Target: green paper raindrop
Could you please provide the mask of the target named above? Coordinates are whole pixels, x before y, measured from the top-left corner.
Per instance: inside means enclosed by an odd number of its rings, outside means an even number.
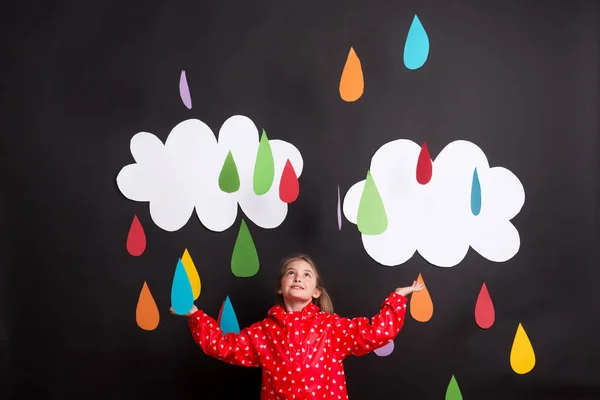
[[[229,151],[225,160],[219,176],[219,186],[221,190],[227,193],[234,193],[239,189],[240,185],[240,181],[238,171],[231,151]]]
[[[386,231],[388,224],[387,216],[384,205],[374,180],[369,171],[368,171],[358,208],[357,225],[360,232],[365,235],[376,235],[381,234]]]
[[[268,192],[272,185],[274,178],[274,161],[271,147],[268,138],[264,129],[259,144],[254,168],[253,183],[253,188],[256,195],[263,195]]]
[[[459,386],[453,374],[452,377],[448,385],[446,392],[445,400],[461,400],[463,399]]]
[[[243,218],[240,227],[233,251],[231,261],[231,272],[237,277],[252,277],[259,271],[259,260],[256,248],[251,235]]]

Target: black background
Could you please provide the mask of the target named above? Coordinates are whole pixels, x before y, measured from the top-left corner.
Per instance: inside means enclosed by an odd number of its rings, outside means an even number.
[[[263,318],[272,304],[279,259],[292,252],[305,251],[315,257],[339,315],[373,315],[389,292],[423,274],[436,308],[430,322],[421,324],[409,317],[390,357],[365,356],[346,360],[350,399],[442,399],[454,373],[465,399],[600,399],[599,315],[596,288],[600,278],[599,239],[598,42],[599,4],[594,1],[343,1],[133,2],[101,1],[21,2],[4,13],[2,169],[1,286],[0,329],[3,381],[11,399],[34,395],[50,398],[187,398],[220,399],[260,396],[260,370],[227,365],[204,355],[191,339],[185,319],[169,315],[170,285],[178,257],[188,247],[202,279],[203,290],[196,304],[214,317],[228,294],[243,327]],[[401,138],[427,143],[433,159],[451,140],[471,140],[485,151],[491,166],[501,165],[514,172],[525,186],[525,205],[513,221],[521,236],[521,251],[507,263],[495,264],[471,251],[457,267],[443,269],[427,264],[418,254],[405,264],[391,268],[379,265],[364,252],[356,227],[346,221],[340,233],[336,222],[337,184],[343,192],[366,175],[371,156],[382,144]],[[293,142],[304,158],[300,198],[290,207],[285,223],[273,230],[262,229],[247,220],[261,259],[260,273],[251,279],[235,279],[228,266],[241,215],[229,230],[218,234],[202,227],[195,215],[179,232],[164,232],[151,222],[146,204],[131,202],[121,195],[114,182],[119,169],[132,162],[128,141],[139,131],[150,131],[163,140],[180,120],[200,118],[216,132],[227,117],[244,114],[271,137]],[[415,13],[429,34],[431,46],[428,62],[417,71],[407,71],[402,62],[404,39]],[[351,45],[362,61],[366,91],[359,101],[347,104],[338,97],[339,77]],[[536,351],[537,365],[528,375],[515,375],[508,361],[517,323],[522,322]],[[152,333],[138,329],[135,320],[135,302],[146,280],[161,310],[160,326]],[[496,306],[496,324],[486,332],[476,327],[472,313],[481,283],[486,282]],[[146,231],[149,246],[141,257],[131,257],[124,246],[133,215],[137,214]],[[178,96],[180,70],[186,70],[194,108],[187,110]]]

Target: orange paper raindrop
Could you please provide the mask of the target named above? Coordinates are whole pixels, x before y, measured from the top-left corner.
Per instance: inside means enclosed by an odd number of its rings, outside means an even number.
[[[139,327],[145,330],[150,331],[155,330],[159,323],[160,317],[158,308],[148,287],[145,281],[140,293],[136,310],[136,321]]]
[[[410,305],[410,312],[412,317],[416,320],[420,322],[426,322],[430,320],[433,314],[433,305],[432,300],[428,291],[426,285],[425,288],[418,292],[414,292],[411,294]],[[424,281],[420,273],[417,280],[425,285]]]
[[[339,86],[339,92],[341,97],[344,101],[351,102],[358,100],[362,95],[364,91],[364,78],[360,60],[352,47],[351,47],[344,67],[342,73]]]

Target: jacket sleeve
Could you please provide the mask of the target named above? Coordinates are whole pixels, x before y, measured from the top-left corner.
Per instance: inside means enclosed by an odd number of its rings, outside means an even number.
[[[349,355],[361,356],[385,345],[395,338],[403,326],[406,310],[407,298],[394,292],[384,300],[379,313],[372,317],[370,321],[367,317],[358,317],[352,319],[337,317],[333,330],[334,336],[333,340],[336,353],[341,360]]]
[[[231,364],[249,367],[260,367],[260,360],[258,352],[254,346],[251,339],[256,329],[256,324],[241,330],[239,334],[231,332],[224,334],[216,320],[206,314],[201,309],[191,315],[188,320],[193,339],[202,349],[206,354],[215,358]]]

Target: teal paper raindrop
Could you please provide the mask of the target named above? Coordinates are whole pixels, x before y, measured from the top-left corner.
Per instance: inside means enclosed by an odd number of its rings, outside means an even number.
[[[412,70],[417,69],[423,66],[428,58],[429,50],[429,39],[427,34],[417,15],[415,15],[406,38],[403,57],[404,63],[407,68]]]
[[[187,314],[193,306],[194,300],[194,296],[190,282],[184,266],[182,260],[179,258],[172,283],[171,294],[171,305],[175,314]]]
[[[481,208],[481,188],[477,170],[475,167],[473,174],[471,192],[471,208],[472,214],[476,216],[480,214]]]
[[[220,327],[224,334],[232,332],[236,334],[240,332],[239,324],[234,310],[231,302],[228,296],[227,296],[223,304],[222,309],[220,313],[219,321]]]

